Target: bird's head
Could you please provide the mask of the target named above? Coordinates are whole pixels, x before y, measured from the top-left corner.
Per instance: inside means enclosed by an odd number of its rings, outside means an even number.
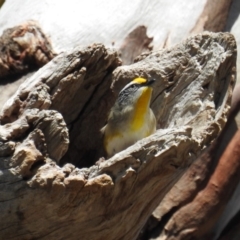
[[[146,101],[150,101],[151,96],[152,92],[152,85],[155,81],[155,79],[148,79],[139,77],[134,79],[123,88],[120,92],[118,98],[118,104],[123,105],[123,106],[130,103],[137,103],[139,99],[145,97]]]

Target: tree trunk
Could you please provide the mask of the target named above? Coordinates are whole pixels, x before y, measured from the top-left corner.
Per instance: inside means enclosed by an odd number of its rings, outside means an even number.
[[[163,50],[147,53],[140,56],[135,64],[119,67],[120,63],[117,53],[99,44],[84,48],[79,47],[73,50],[60,54],[25,81],[3,107],[0,117],[1,162],[0,189],[2,223],[0,233],[2,239],[130,239],[136,239],[151,214],[173,186],[188,169],[200,166],[198,158],[219,134],[226,123],[230,108],[232,91],[235,83],[236,61],[236,46],[233,36],[228,33],[210,33],[206,32],[189,38],[182,43],[169,50]],[[156,80],[151,106],[157,118],[158,128],[156,133],[140,141],[109,159],[103,159],[102,137],[99,129],[105,124],[108,112],[120,89],[135,76],[152,77]],[[210,207],[212,211],[224,201],[221,194],[210,196],[209,201],[214,201],[214,206]],[[196,217],[198,221],[202,221],[202,215],[211,213],[208,208]],[[207,166],[212,160],[203,156],[200,159]],[[205,224],[212,223],[217,219],[204,218]],[[202,208],[201,195],[196,207]],[[197,189],[193,181],[193,193]],[[185,196],[188,202],[192,195]]]
[[[37,236],[49,239],[94,239],[102,237],[108,239],[128,238],[148,239],[239,239],[239,165],[239,134],[240,120],[239,106],[240,86],[234,89],[231,111],[228,115],[232,87],[230,81],[220,80],[221,76],[235,77],[234,67],[235,47],[232,38],[207,36],[195,38],[192,45],[183,44],[181,51],[176,50],[179,46],[157,56],[149,51],[172,46],[188,36],[204,31],[231,31],[239,46],[239,0],[198,0],[194,1],[134,0],[102,1],[94,0],[87,2],[72,0],[66,3],[56,0],[27,0],[18,3],[13,0],[7,0],[0,11],[0,32],[6,31],[0,39],[0,106],[9,99],[1,113],[0,144],[0,198],[4,203],[0,205],[2,216],[0,238],[33,239]],[[99,129],[106,123],[106,117],[120,89],[135,76],[154,76],[157,80],[152,107],[158,118],[158,135],[148,141],[145,139],[131,150],[105,161]],[[86,45],[101,41],[105,46],[118,49],[123,65],[132,64],[137,59],[137,64],[118,68],[120,61],[116,53],[100,44],[85,49]],[[34,71],[45,64],[60,52],[70,48],[69,53],[63,53],[33,76]],[[204,81],[215,83],[203,85],[204,91],[200,87]],[[191,157],[184,155],[193,148]],[[219,123],[211,128],[213,120]],[[216,105],[218,95],[221,103]],[[38,20],[38,24],[28,19]],[[150,216],[150,208],[155,209]],[[137,57],[146,50],[144,55]],[[215,105],[215,111],[210,110]],[[227,122],[221,133],[227,117]],[[60,223],[60,228],[55,223]]]

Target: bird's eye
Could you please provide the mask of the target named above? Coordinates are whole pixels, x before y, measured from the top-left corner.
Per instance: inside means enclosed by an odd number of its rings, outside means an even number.
[[[137,85],[135,84],[133,84],[129,86],[129,89],[137,89]]]

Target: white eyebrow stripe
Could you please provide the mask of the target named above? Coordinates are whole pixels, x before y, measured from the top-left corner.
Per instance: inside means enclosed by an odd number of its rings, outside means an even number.
[[[134,84],[136,84],[131,82],[127,84],[120,92],[120,93],[130,86],[130,85]]]

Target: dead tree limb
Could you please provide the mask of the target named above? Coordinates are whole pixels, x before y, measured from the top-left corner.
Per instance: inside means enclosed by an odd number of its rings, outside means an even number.
[[[0,138],[2,150],[0,184],[1,217],[5,220],[1,223],[0,238],[23,239],[41,238],[46,239],[136,239],[148,218],[167,193],[199,155],[218,136],[226,121],[229,111],[233,87],[235,83],[236,45],[233,36],[228,33],[204,33],[189,38],[174,48],[145,54],[138,58],[138,62],[132,65],[120,67],[117,54],[101,45],[96,45],[86,48],[78,48],[70,52],[61,54],[54,59],[21,85],[19,89],[4,106],[1,112]],[[158,121],[158,130],[154,135],[142,140],[125,150],[109,159],[92,166],[102,155],[102,141],[99,129],[104,125],[109,110],[119,90],[135,76],[154,77],[157,81],[153,97],[152,106]]]

